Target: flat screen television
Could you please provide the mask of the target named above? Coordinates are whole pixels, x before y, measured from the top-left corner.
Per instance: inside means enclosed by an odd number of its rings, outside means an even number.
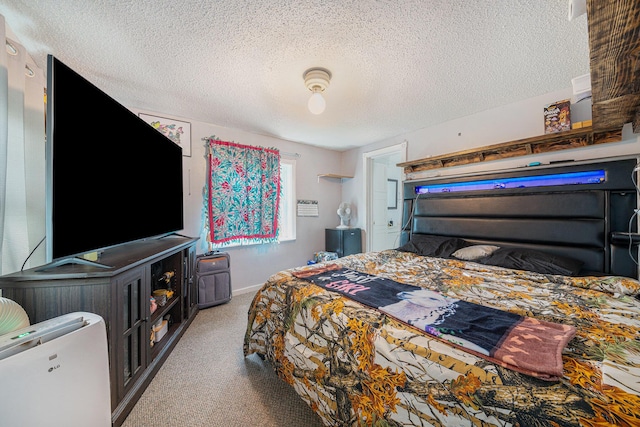
[[[182,151],[180,147],[55,57],[49,54],[47,67],[46,186],[46,262],[57,264],[77,262],[80,255],[147,238],[159,238],[183,229],[183,192]]]

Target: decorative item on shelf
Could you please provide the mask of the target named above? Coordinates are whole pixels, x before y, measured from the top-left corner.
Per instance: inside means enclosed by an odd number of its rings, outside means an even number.
[[[571,130],[571,118],[570,114],[571,104],[569,99],[555,102],[544,107],[544,126],[545,134],[555,133],[565,131]]]
[[[340,218],[340,224],[336,228],[340,229],[344,229],[349,228],[348,224],[351,217],[351,208],[349,203],[343,202],[339,206],[337,213]]]
[[[166,304],[168,299],[166,294],[165,293],[161,293],[157,291],[153,291],[153,295],[157,305],[161,307],[162,307]]]
[[[322,94],[329,85],[330,80],[332,76],[330,71],[326,69],[318,67],[308,69],[304,72],[303,77],[306,87],[313,93],[308,102],[308,108],[311,113],[317,115],[323,113],[326,107],[326,102],[323,97]]]
[[[164,272],[160,278],[158,279],[158,283],[159,282],[163,281],[166,285],[170,285],[171,281],[174,277],[175,275],[175,271],[166,271],[168,272]]]
[[[572,123],[572,129],[576,129],[587,128],[592,126],[592,120],[583,120],[585,121],[576,122]]]
[[[150,313],[152,314],[156,311],[158,306],[156,300],[152,295],[150,298]]]
[[[12,331],[29,326],[30,322],[26,312],[21,305],[10,299],[2,297],[0,297],[0,335],[3,335]]]
[[[152,329],[154,333],[154,342],[159,342],[166,334],[168,330],[168,321],[163,319],[160,319],[153,327]]]
[[[153,291],[153,295],[156,301],[159,306],[163,306],[173,297],[174,293],[172,290],[166,289],[158,289]]]

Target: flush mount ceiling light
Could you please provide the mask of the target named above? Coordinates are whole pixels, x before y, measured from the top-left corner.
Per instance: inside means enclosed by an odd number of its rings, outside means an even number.
[[[306,87],[313,93],[308,102],[308,108],[310,112],[317,115],[322,113],[325,109],[326,103],[321,93],[328,87],[331,78],[331,74],[329,70],[323,68],[315,67],[316,68],[311,68],[305,71],[303,75]]]

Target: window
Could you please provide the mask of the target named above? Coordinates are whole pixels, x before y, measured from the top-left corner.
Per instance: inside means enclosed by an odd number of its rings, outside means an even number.
[[[296,161],[291,159],[285,159],[281,158],[280,167],[281,189],[280,208],[280,220],[279,241],[287,241],[296,239],[296,194],[295,189]]]

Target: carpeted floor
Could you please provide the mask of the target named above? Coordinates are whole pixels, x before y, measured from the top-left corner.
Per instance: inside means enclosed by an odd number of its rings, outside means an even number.
[[[254,293],[236,295],[226,304],[201,310],[198,314],[125,421],[123,427],[165,426],[170,427],[231,427],[238,426],[285,427],[318,427],[322,425],[319,417],[312,412],[305,402],[301,400],[290,386],[278,378],[269,364],[255,355],[243,358],[243,340],[247,322],[247,312]]]

